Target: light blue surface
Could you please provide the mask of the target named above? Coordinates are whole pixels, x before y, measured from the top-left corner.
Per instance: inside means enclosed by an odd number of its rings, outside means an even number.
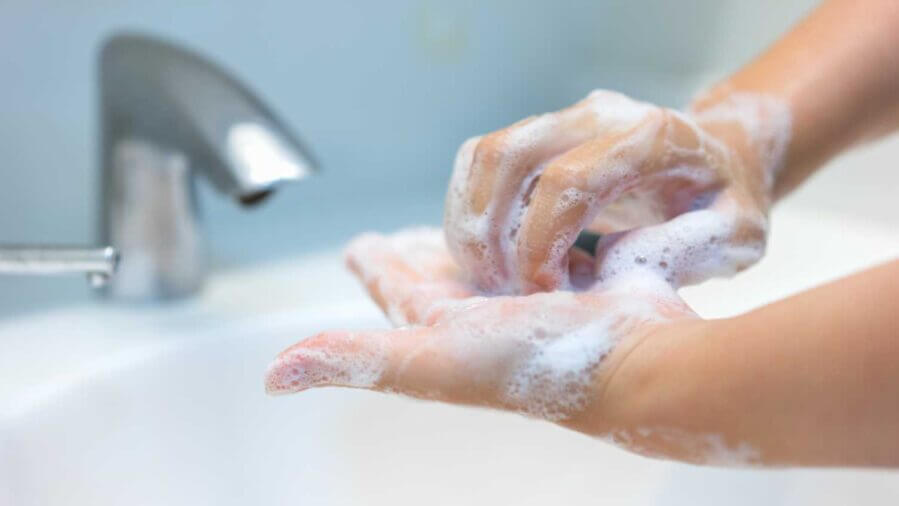
[[[308,142],[324,166],[322,177],[285,190],[260,209],[247,213],[207,190],[201,192],[213,249],[221,265],[257,260],[335,246],[359,230],[439,221],[444,187],[456,147],[466,137],[495,129],[528,115],[565,106],[600,86],[669,105],[682,104],[707,72],[723,73],[763,47],[813,3],[809,0],[749,2],[704,0],[631,2],[571,0],[538,2],[364,1],[299,2],[293,1],[181,2],[4,0],[0,4],[0,148],[5,179],[0,188],[0,241],[89,243],[93,238],[96,201],[96,135],[94,61],[101,40],[115,30],[134,29],[173,38],[210,56],[241,77]],[[0,278],[0,314],[81,298],[87,292],[81,279]]]

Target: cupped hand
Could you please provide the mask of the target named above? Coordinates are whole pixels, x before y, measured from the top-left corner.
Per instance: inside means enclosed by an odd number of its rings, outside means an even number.
[[[479,297],[465,282],[460,269],[449,254],[440,229],[411,229],[389,236],[369,234],[356,239],[348,249],[347,264],[363,282],[374,299],[398,328],[391,330],[327,331],[304,340],[283,351],[269,367],[265,385],[270,393],[290,393],[321,386],[344,386],[405,394],[413,397],[515,411],[561,424],[594,435],[612,435],[626,422],[616,422],[614,413],[627,411],[622,404],[627,386],[606,392],[615,373],[628,361],[640,360],[633,351],[647,339],[663,339],[667,329],[697,318],[666,283],[652,277],[620,277],[616,283],[595,291],[542,293],[524,296]]]
[[[721,275],[729,275],[756,262],[764,252],[772,180],[782,159],[789,136],[789,115],[779,103],[749,94],[707,94],[685,113],[637,101],[617,93],[597,90],[581,102],[560,111],[526,119],[501,130],[465,141],[457,154],[446,202],[444,225],[450,252],[478,288],[492,294],[515,294],[571,288],[569,250],[581,231],[588,228],[605,234],[596,250],[595,277],[601,284],[634,271],[650,271],[675,287]]]

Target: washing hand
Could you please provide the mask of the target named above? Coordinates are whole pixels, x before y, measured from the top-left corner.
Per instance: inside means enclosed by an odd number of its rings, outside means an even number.
[[[676,287],[721,275],[729,275],[756,262],[763,255],[773,180],[783,158],[790,131],[790,116],[785,105],[773,99],[750,93],[730,93],[717,89],[697,100],[687,113],[662,108],[607,91],[594,91],[584,100],[564,110],[526,119],[494,133],[466,141],[457,155],[446,203],[445,226],[450,251],[477,287],[491,294],[531,293],[571,287],[569,250],[580,232],[587,228],[606,234],[596,248],[595,277],[601,284],[636,270],[650,272]]]
[[[348,263],[398,328],[394,330],[323,332],[282,352],[269,369],[265,386],[274,394],[330,385],[366,388],[455,403],[517,411],[616,442],[638,452],[694,462],[832,466],[899,466],[898,320],[894,302],[899,296],[899,260],[734,317],[716,320],[701,320],[676,296],[677,287],[739,270],[758,260],[764,250],[768,208],[840,151],[899,129],[899,69],[896,1],[828,0],[770,50],[679,112],[639,102],[612,92],[596,92],[568,109],[532,118],[465,143],[459,151],[447,198],[445,231],[410,231],[387,237],[368,234],[349,248]],[[570,247],[584,228],[604,234],[593,257]]]
[[[305,340],[282,352],[269,369],[266,382],[269,393],[289,393],[322,386],[345,386],[400,393],[414,397],[515,411],[561,424],[592,435],[614,437],[640,450],[651,446],[627,428],[638,425],[636,403],[623,403],[631,397],[630,384],[612,381],[618,374],[633,379],[641,377],[640,369],[652,364],[636,351],[643,341],[664,339],[670,330],[700,321],[666,284],[655,283],[655,278],[619,278],[619,282],[596,291],[543,293],[524,296],[481,297],[473,293],[462,280],[462,273],[445,248],[442,232],[437,229],[410,229],[388,237],[371,234],[356,239],[348,248],[347,263],[364,283],[372,297],[399,328],[391,330],[325,332]]]
[[[289,393],[322,386],[344,386],[395,392],[421,398],[514,411],[614,441],[636,451],[706,462],[724,447],[722,442],[687,437],[671,427],[658,428],[652,402],[639,402],[657,395],[640,390],[662,359],[657,346],[703,324],[675,293],[679,285],[738,270],[757,260],[763,251],[770,194],[770,175],[783,151],[772,135],[759,135],[761,124],[772,124],[776,108],[756,97],[728,98],[691,116],[641,103],[612,92],[594,92],[586,100],[564,111],[526,120],[499,132],[466,142],[459,152],[447,200],[445,234],[437,229],[410,229],[388,237],[372,234],[360,237],[348,247],[347,263],[398,329],[393,330],[324,332],[283,351],[269,369],[266,385],[270,393]],[[571,247],[579,232],[587,227],[608,234],[599,242],[596,259]]]
[[[282,394],[329,386],[362,388],[445,402],[515,411],[613,442],[636,453],[706,464],[895,465],[896,445],[882,435],[894,433],[896,389],[881,380],[895,372],[896,345],[890,333],[883,340],[853,335],[855,346],[847,348],[841,330],[847,325],[870,330],[872,325],[889,330],[896,311],[879,302],[895,291],[899,262],[732,319],[704,320],[697,317],[667,284],[650,275],[619,276],[614,283],[579,292],[560,291],[520,296],[477,296],[462,280],[461,272],[447,251],[440,230],[415,228],[389,237],[370,234],[355,240],[348,249],[348,264],[398,329],[327,331],[304,340],[281,352],[268,369],[265,386],[270,394]],[[859,314],[847,319],[845,300],[858,300]],[[850,430],[861,419],[870,431]]]

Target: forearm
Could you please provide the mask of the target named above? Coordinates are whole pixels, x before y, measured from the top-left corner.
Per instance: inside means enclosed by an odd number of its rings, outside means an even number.
[[[677,434],[720,437],[725,446],[763,464],[780,465],[899,466],[899,305],[899,260],[803,293],[736,318],[689,325],[666,342],[637,351],[652,355],[652,372],[633,384],[640,385],[627,423],[632,431],[641,427]],[[670,437],[660,441],[649,438],[643,445],[672,457],[702,461],[688,437],[682,445]]]
[[[735,92],[755,93],[783,101],[791,113],[790,138],[786,154],[772,190],[775,197],[782,196],[794,188],[831,157],[859,142],[878,137],[899,127],[899,36],[899,3],[892,0],[874,0],[862,2],[851,0],[828,0],[789,33],[754,61],[698,99],[694,106],[700,109],[710,106]]]

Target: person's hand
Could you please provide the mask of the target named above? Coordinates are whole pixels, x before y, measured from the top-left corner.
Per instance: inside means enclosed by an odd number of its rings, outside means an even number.
[[[365,284],[372,297],[399,328],[392,330],[327,331],[304,340],[280,353],[268,370],[265,386],[270,393],[291,393],[322,386],[344,386],[400,393],[419,398],[515,411],[561,424],[592,435],[610,437],[639,451],[656,451],[661,443],[649,444],[648,440],[659,436],[631,430],[646,421],[633,390],[641,384],[642,371],[650,370],[657,354],[636,352],[647,341],[659,342],[684,325],[701,322],[667,285],[651,277],[620,278],[616,284],[595,291],[542,293],[525,296],[477,297],[461,279],[461,272],[446,249],[440,229],[412,229],[387,237],[370,233],[355,240],[348,249],[348,265]],[[693,445],[683,458],[703,449]]]
[[[764,252],[771,185],[789,140],[790,116],[781,104],[748,93],[709,94],[696,101],[688,113],[662,108],[609,91],[596,91],[568,109],[525,119],[501,130],[466,141],[458,152],[447,198],[444,225],[450,250],[468,277],[480,290],[495,294],[531,293],[571,287],[569,250],[582,230],[589,229],[605,234],[596,248],[595,277],[601,284],[636,270],[649,271],[675,287],[738,271],[757,261]]]

